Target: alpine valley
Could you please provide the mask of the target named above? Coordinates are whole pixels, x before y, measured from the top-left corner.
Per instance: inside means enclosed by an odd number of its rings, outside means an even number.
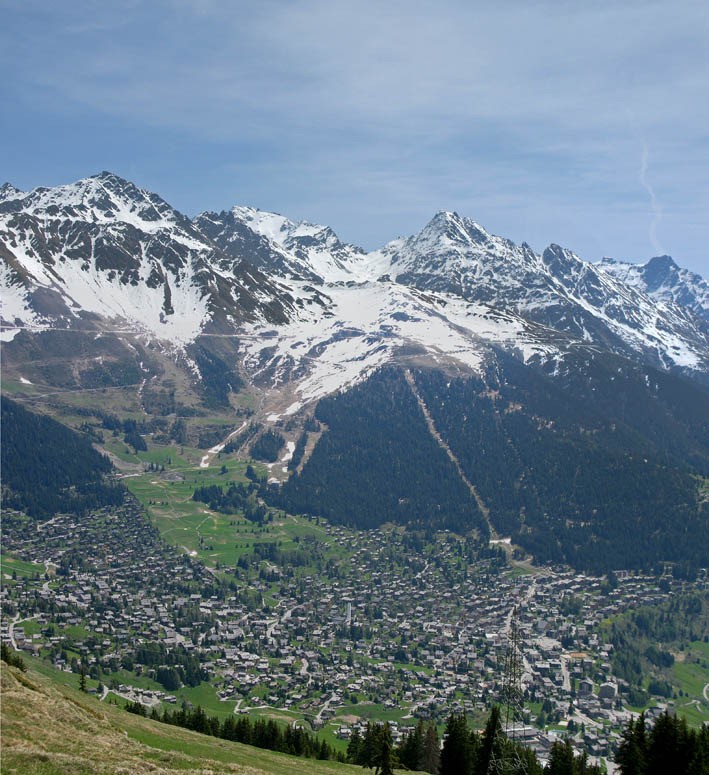
[[[709,735],[693,729],[709,722],[709,594],[709,286],[665,255],[638,266],[606,258],[596,265],[555,244],[536,254],[453,212],[438,212],[417,234],[369,252],[342,242],[331,229],[243,206],[188,218],[155,194],[106,172],[68,185],[22,192],[7,183],[0,190],[2,409],[2,617],[3,765],[10,772],[353,772],[353,765],[451,775],[505,771],[511,761],[526,762],[523,772],[601,773],[614,757],[620,765],[671,751],[671,764],[651,771],[704,772]],[[652,733],[632,717],[641,708],[657,723]],[[456,765],[457,748],[468,751],[468,765]]]
[[[414,236],[396,239],[372,254],[345,243],[329,228],[242,206],[189,219],[156,195],[106,171],[69,185],[23,193],[7,183],[0,190],[0,252],[2,256],[2,351],[4,392],[91,435],[93,426],[129,419],[140,443],[183,443],[204,449],[204,466],[222,452],[264,460],[271,471],[262,495],[270,506],[352,527],[371,528],[390,522],[477,535],[480,540],[505,539],[539,563],[566,563],[579,570],[651,569],[666,561],[694,572],[709,560],[709,534],[703,477],[709,475],[709,286],[664,255],[640,267],[606,259],[596,265],[555,244],[537,254],[525,243],[518,245],[453,212],[439,212]]]

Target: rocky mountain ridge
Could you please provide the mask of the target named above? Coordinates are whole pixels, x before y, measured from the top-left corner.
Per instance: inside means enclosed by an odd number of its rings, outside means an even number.
[[[186,345],[205,333],[244,334],[253,341],[275,326],[286,341],[303,333],[303,328],[358,330],[366,337],[386,332],[401,345],[429,346],[421,330],[412,335],[400,329],[416,318],[406,311],[412,303],[428,327],[446,318],[444,340],[467,328],[467,340],[480,342],[479,320],[504,319],[503,332],[491,340],[510,346],[516,336],[521,350],[549,339],[599,346],[672,371],[709,372],[709,338],[693,308],[681,305],[690,296],[645,293],[637,281],[623,282],[607,262],[599,266],[584,261],[570,251],[553,244],[539,256],[525,243],[519,246],[454,213],[440,212],[415,236],[394,241],[371,254],[341,242],[330,228],[292,221],[275,214],[238,206],[220,213],[203,213],[191,221],[160,198],[108,172],[69,185],[23,193],[7,183],[0,191],[0,232],[4,289],[3,324],[6,332],[14,328],[77,326],[98,318],[144,329],[147,334],[175,345]],[[441,349],[441,337],[434,333],[431,346]],[[543,347],[547,355],[558,348]]]
[[[697,317],[709,322],[709,285],[700,275],[677,265],[670,255],[655,256],[644,264],[634,264],[615,260],[611,258],[604,258],[597,266],[618,278],[627,285],[631,286],[657,300],[671,302],[690,309]]]

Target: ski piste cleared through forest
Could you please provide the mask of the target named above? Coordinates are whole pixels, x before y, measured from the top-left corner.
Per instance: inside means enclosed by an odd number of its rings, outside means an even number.
[[[472,495],[486,522],[491,540],[499,541],[500,539],[490,520],[490,511],[474,485],[466,476],[457,458],[438,431],[427,407],[417,388],[414,378],[409,369],[404,369],[404,376],[424,416],[430,433],[447,455],[453,464],[459,476]]]

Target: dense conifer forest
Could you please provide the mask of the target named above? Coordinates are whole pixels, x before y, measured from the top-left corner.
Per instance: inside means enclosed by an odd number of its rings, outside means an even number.
[[[251,454],[253,458],[268,462],[275,462],[278,458],[279,453],[285,442],[284,438],[280,433],[270,430],[266,430],[251,447]]]
[[[376,527],[387,521],[467,532],[474,529],[487,539],[486,526],[474,499],[445,452],[430,434],[423,414],[401,372],[395,369],[382,369],[367,382],[345,393],[321,400],[316,411],[316,419],[328,426],[302,472],[291,476],[281,490],[274,489],[270,496],[271,502],[294,513],[318,514],[334,522],[362,528]]]
[[[606,379],[585,383],[582,363],[560,382],[501,354],[498,368],[484,377],[451,378],[439,370],[414,371],[415,388],[430,413],[436,430],[488,508],[494,528],[528,550],[539,563],[564,563],[598,574],[621,568],[657,569],[663,561],[676,561],[676,574],[692,576],[709,555],[709,504],[699,502],[699,479],[709,471],[709,399],[694,386],[653,373],[655,396],[636,401],[638,381],[648,379],[644,371],[611,358],[604,363]],[[363,528],[373,528],[388,520],[466,532],[473,528],[488,534],[479,510],[449,457],[430,432],[416,397],[399,370],[387,367],[356,388],[319,402],[315,417],[327,427],[302,470],[269,496],[274,504],[291,511],[326,516],[329,520]],[[300,439],[294,456],[300,463],[306,433]]]
[[[688,567],[700,567],[709,554],[708,509],[698,504],[698,483],[693,471],[668,462],[677,447],[695,460],[698,472],[706,468],[706,439],[702,448],[693,430],[684,435],[669,432],[671,414],[693,415],[696,429],[707,425],[701,410],[707,402],[695,396],[694,408],[677,406],[674,399],[658,404],[661,409],[652,428],[644,419],[651,414],[624,405],[621,375],[604,386],[588,386],[583,416],[565,392],[536,371],[522,368],[510,358],[505,368],[514,374],[499,373],[493,385],[474,378],[452,380],[437,371],[417,371],[415,380],[438,428],[490,510],[492,522],[502,534],[510,535],[540,562],[564,562],[599,574],[617,568],[653,567],[664,560],[680,560]]]
[[[55,513],[83,512],[88,510],[121,503],[125,495],[123,487],[105,479],[112,469],[110,461],[94,449],[88,439],[50,418],[29,411],[3,396],[1,400],[2,424],[1,464],[2,476],[2,505],[4,509],[10,508],[25,511],[32,516],[45,519]]]

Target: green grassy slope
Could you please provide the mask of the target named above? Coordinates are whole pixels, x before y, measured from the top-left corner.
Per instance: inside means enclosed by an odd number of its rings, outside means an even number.
[[[296,773],[312,773],[316,775],[344,775],[363,772],[359,767],[292,757],[202,735],[135,716],[68,687],[58,684],[30,669],[25,674],[0,662],[2,726],[1,746],[3,775],[127,775],[181,773],[185,775],[292,775]]]

